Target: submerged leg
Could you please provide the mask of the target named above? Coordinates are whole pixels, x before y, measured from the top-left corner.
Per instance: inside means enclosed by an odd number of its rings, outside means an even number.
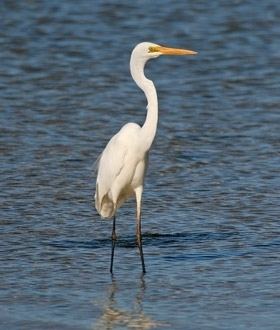
[[[143,186],[139,187],[135,190],[136,202],[137,206],[136,215],[136,222],[137,220],[136,227],[136,233],[137,243],[141,259],[143,273],[147,272],[146,271],[145,267],[143,250],[142,246],[142,242],[141,223],[141,200],[142,198]]]
[[[116,239],[116,234],[115,230],[116,222],[116,217],[115,214],[113,220],[112,237],[112,242],[111,257],[110,272],[112,275],[113,271],[113,264],[114,254]]]

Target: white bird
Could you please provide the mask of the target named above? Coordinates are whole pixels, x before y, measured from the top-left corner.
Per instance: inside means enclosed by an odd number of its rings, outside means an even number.
[[[111,138],[99,158],[97,169],[97,175],[95,197],[95,205],[96,209],[102,218],[113,218],[112,241],[112,246],[110,272],[113,273],[113,263],[116,238],[115,225],[116,227],[116,211],[126,200],[134,195],[136,199],[136,237],[141,259],[143,273],[145,273],[145,266],[142,245],[141,222],[141,203],[145,173],[147,168],[148,159],[148,155],[157,130],[158,114],[158,104],[157,93],[153,82],[145,77],[144,72],[144,68],[147,61],[162,55],[194,55],[198,53],[190,50],[164,47],[157,44],[146,42],[142,42],[135,47],[132,52],[130,62],[130,69],[132,77],[138,86],[144,93],[147,99],[147,113],[145,121],[142,127],[135,123],[128,123],[124,125],[118,133]]]

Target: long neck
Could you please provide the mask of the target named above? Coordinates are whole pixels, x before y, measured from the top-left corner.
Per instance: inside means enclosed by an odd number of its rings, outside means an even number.
[[[142,59],[135,59],[132,55],[130,65],[131,74],[134,80],[140,89],[142,89],[147,99],[148,104],[147,105],[147,113],[145,121],[141,129],[141,135],[143,143],[143,147],[147,150],[150,148],[155,136],[157,128],[158,116],[158,102],[156,90],[154,85],[152,81],[146,78],[144,74],[144,67],[146,62]]]

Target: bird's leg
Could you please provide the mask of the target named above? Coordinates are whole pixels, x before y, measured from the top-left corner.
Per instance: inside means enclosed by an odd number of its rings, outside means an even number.
[[[142,266],[142,270],[144,274],[146,272],[145,268],[144,257],[142,245],[142,241],[141,224],[141,218],[140,216],[137,220],[137,244],[139,249],[141,260]]]
[[[116,234],[115,230],[116,224],[116,217],[115,214],[113,219],[112,236],[112,242],[111,257],[110,272],[112,275],[113,271],[113,264],[114,254],[116,239]]]
[[[141,223],[141,201],[143,189],[142,185],[141,187],[139,187],[135,190],[136,202],[137,206],[136,213],[136,219],[137,223],[136,224],[136,233],[137,243],[141,259],[143,273],[145,273],[146,272],[145,267],[143,250],[142,246],[142,242]]]

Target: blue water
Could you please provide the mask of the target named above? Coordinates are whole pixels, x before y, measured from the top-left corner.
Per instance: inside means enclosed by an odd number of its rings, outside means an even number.
[[[0,12],[0,138],[1,172],[0,195],[1,214],[0,275],[0,329],[186,329],[197,330],[242,329],[267,330],[280,328],[280,195],[280,136],[279,87],[280,47],[279,0],[255,1],[71,1],[2,1]],[[120,209],[117,225],[118,241],[116,248],[114,277],[109,275],[111,222],[101,220],[92,206],[94,187],[93,164],[108,140],[125,122],[134,121],[141,124],[145,117],[146,101],[130,77],[128,63],[132,47],[143,40],[196,50],[200,53],[193,58],[180,57],[160,58],[149,63],[146,72],[157,86],[160,108],[160,118],[157,136],[151,152],[143,203],[143,240],[147,274],[142,277],[140,260],[135,243],[135,205],[132,200]]]

